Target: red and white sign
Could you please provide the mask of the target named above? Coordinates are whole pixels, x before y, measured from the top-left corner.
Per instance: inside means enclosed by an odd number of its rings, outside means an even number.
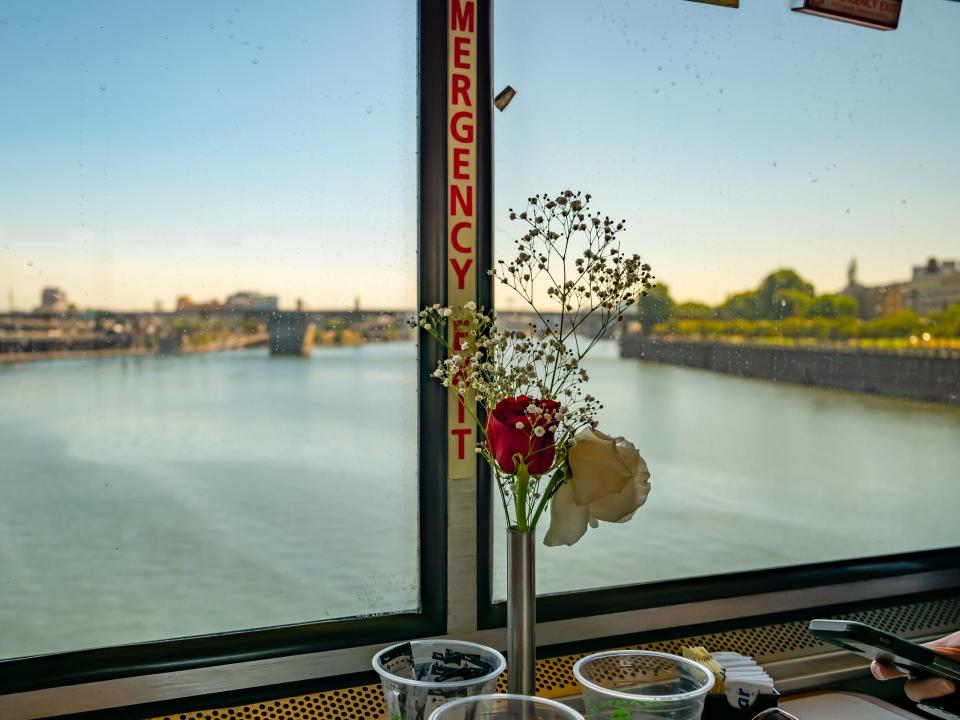
[[[798,12],[820,16],[883,30],[893,30],[897,28],[901,10],[902,0],[804,0],[803,7],[792,8]]]
[[[447,304],[455,308],[476,299],[477,123],[477,76],[476,72],[477,40],[477,0],[448,0],[448,98],[447,265]],[[476,469],[477,429],[472,419],[474,407],[470,399],[466,408],[452,390],[448,406],[448,455],[450,478],[474,477]],[[452,347],[459,348],[464,329],[454,322],[450,330]]]

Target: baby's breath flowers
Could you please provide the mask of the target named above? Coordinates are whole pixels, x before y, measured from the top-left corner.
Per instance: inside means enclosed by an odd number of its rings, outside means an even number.
[[[432,375],[464,400],[464,407],[472,413],[473,402],[485,413],[486,423],[473,415],[485,438],[476,449],[494,469],[507,524],[520,530],[534,529],[549,499],[569,477],[568,453],[578,432],[596,428],[600,402],[583,388],[590,377],[581,364],[588,352],[654,284],[651,269],[638,255],[624,255],[617,235],[626,230],[626,220],[615,221],[591,209],[591,195],[567,190],[555,195],[531,196],[522,210],[509,209],[510,220],[520,224],[524,234],[515,242],[515,257],[508,262],[501,259],[490,273],[498,283],[515,291],[529,305],[538,320],[523,331],[499,329],[493,312],[469,302],[461,307],[428,306],[420,312],[415,323],[447,348],[447,354]],[[537,304],[542,300],[554,306],[559,319],[548,318]],[[450,328],[457,327],[458,347],[452,347]]]

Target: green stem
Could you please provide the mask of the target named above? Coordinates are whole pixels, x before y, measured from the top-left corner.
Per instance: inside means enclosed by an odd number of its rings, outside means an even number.
[[[563,481],[565,475],[564,468],[560,467],[554,472],[539,501],[529,527],[535,530],[540,517],[557,486]]]
[[[529,473],[524,463],[520,462],[517,465],[517,471],[515,475],[516,481],[516,486],[514,494],[514,500],[516,516],[516,522],[517,530],[522,531],[530,530],[527,520],[526,508],[529,485]]]
[[[497,493],[500,498],[505,517],[505,522],[509,528],[510,520],[509,512],[505,497],[504,480],[495,468],[493,471],[494,478],[497,484]],[[492,462],[489,459],[488,462]]]

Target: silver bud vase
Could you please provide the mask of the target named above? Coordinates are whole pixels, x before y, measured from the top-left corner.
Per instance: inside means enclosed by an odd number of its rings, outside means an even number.
[[[507,582],[508,688],[510,693],[531,696],[535,695],[535,673],[536,651],[535,629],[536,625],[535,550],[535,531],[519,531],[511,527],[507,532]]]

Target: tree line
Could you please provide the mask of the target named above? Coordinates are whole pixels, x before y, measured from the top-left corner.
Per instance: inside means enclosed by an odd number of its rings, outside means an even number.
[[[894,314],[867,320],[860,320],[858,302],[854,297],[835,294],[817,294],[813,285],[791,269],[781,269],[767,275],[756,289],[732,294],[715,307],[699,302],[676,302],[671,298],[668,285],[660,283],[638,302],[638,319],[644,333],[707,337],[784,338],[808,338],[824,340],[839,340],[859,338],[960,338],[960,302],[930,316],[921,316],[910,310],[902,310]]]

